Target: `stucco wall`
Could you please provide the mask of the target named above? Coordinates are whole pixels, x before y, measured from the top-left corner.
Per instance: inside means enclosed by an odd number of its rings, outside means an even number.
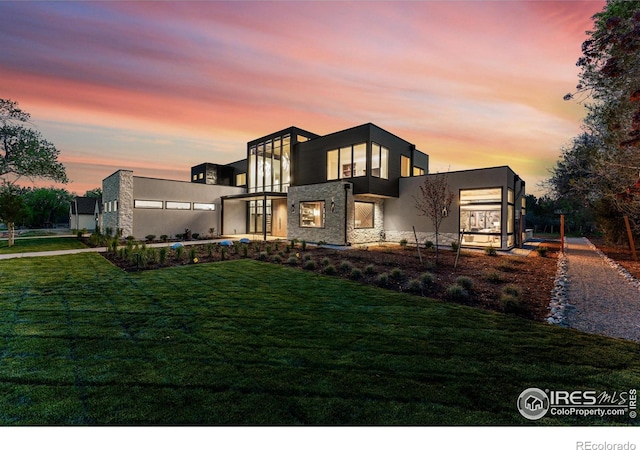
[[[184,233],[187,228],[193,233],[198,233],[204,236],[208,234],[210,227],[220,231],[221,203],[220,196],[238,194],[244,192],[243,188],[219,185],[210,185],[170,180],[139,177],[133,176],[133,199],[184,202],[215,203],[215,211],[155,209],[133,208],[133,224],[132,235],[138,238],[142,238],[150,234],[158,236],[165,234],[170,236]]]

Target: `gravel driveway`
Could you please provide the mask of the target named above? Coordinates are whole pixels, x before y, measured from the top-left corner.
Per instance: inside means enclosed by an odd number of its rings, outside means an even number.
[[[573,307],[569,309],[566,319],[569,326],[586,332],[600,334],[612,337],[628,339],[640,342],[640,289],[626,278],[615,268],[616,264],[608,261],[605,257],[597,252],[586,238],[567,238],[565,244],[568,267],[569,284],[568,293],[568,303]]]

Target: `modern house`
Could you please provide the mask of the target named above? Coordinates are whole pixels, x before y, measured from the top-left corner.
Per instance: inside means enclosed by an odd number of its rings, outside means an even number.
[[[70,202],[69,213],[69,223],[71,229],[80,230],[94,231],[99,221],[101,199],[97,198],[91,197],[81,197],[77,196]]]
[[[120,170],[103,180],[103,227],[121,228],[124,236],[137,236],[183,233],[186,228],[205,235],[212,229],[224,235],[251,234],[263,239],[269,236],[335,244],[362,244],[386,241],[435,241],[433,227],[428,218],[419,215],[415,207],[415,198],[421,184],[434,175],[428,173],[429,157],[409,142],[373,124],[369,123],[322,136],[292,126],[248,142],[245,159],[229,164],[204,163],[191,168],[191,181],[187,182],[136,177],[131,171]],[[460,241],[466,246],[491,246],[505,250],[519,244],[523,225],[525,184],[508,166],[447,173],[449,188],[454,195],[454,201],[440,227],[440,242]]]

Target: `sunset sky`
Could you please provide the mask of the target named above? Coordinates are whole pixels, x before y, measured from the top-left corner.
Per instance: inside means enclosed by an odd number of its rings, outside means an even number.
[[[538,183],[547,177],[563,146],[579,132],[585,106],[562,100],[578,83],[576,63],[593,14],[602,10],[605,1],[476,1],[345,2],[325,1],[75,2],[0,2],[0,97],[18,101],[21,108],[31,113],[35,125],[59,150],[71,182],[66,188],[79,194],[101,185],[101,180],[120,168],[133,170],[136,175],[189,181],[189,167],[203,162],[228,163],[246,157],[246,142],[293,125],[321,135],[371,122],[409,141],[431,157],[430,172],[509,165],[526,180],[528,193],[541,194]]]

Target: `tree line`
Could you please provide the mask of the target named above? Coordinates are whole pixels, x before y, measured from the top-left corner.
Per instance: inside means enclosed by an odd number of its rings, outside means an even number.
[[[576,63],[580,69],[579,82],[574,92],[566,95],[564,100],[580,102],[587,109],[581,133],[561,150],[561,157],[553,169],[548,183],[555,201],[561,202],[573,212],[580,211],[589,216],[609,241],[619,243],[626,242],[625,216],[629,219],[634,235],[640,236],[640,1],[608,0],[603,10],[593,16],[593,29],[587,32],[587,37],[582,46],[582,55]]]

